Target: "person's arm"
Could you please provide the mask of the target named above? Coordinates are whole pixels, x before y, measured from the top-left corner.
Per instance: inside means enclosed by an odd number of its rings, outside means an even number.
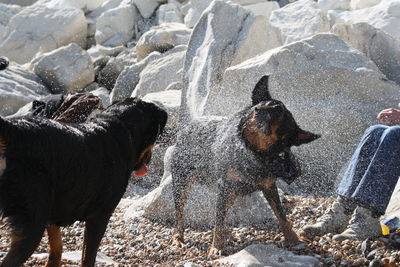
[[[383,110],[378,114],[377,119],[378,119],[380,123],[391,126],[398,125],[400,125],[400,109],[390,108],[388,109]],[[399,106],[400,108],[400,104],[399,102]]]

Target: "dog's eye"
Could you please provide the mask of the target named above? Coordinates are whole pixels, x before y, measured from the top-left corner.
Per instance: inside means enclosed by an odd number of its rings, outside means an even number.
[[[281,159],[285,159],[285,152],[282,152],[278,154],[278,157]]]

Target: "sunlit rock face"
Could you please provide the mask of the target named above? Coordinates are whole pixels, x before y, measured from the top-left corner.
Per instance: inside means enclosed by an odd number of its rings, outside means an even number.
[[[339,171],[351,154],[365,129],[369,126],[377,123],[376,114],[382,109],[396,105],[400,88],[394,82],[390,81],[381,73],[376,65],[362,53],[352,48],[337,36],[332,34],[320,34],[313,37],[272,50],[229,68],[224,73],[222,85],[218,90],[210,90],[204,113],[208,115],[229,115],[249,104],[252,90],[257,82],[263,75],[270,74],[271,78],[269,87],[272,97],[282,101],[293,114],[300,126],[314,132],[322,134],[322,138],[308,145],[295,149],[296,154],[303,164],[304,176],[298,181],[305,183],[309,191],[315,192],[315,188],[330,190],[335,190],[334,182]]]
[[[183,73],[183,93],[181,114],[184,121],[193,119],[204,114],[204,107],[210,91],[215,90],[219,87],[224,70],[230,66],[237,64],[267,50],[267,45],[268,39],[266,35],[266,18],[262,16],[255,17],[252,12],[238,5],[224,2],[225,1],[214,1],[205,11],[193,30],[188,47],[184,64]]]
[[[136,50],[139,61],[147,57],[152,51],[164,52],[176,46],[181,45],[186,45],[189,41],[192,31],[184,25],[179,23],[167,23],[151,28],[150,30],[140,37],[136,46]]]
[[[62,8],[60,9],[50,8],[44,5],[35,4],[35,5],[27,7],[24,10],[13,16],[5,29],[3,37],[0,42],[0,55],[9,57],[9,59],[21,64],[29,62],[38,52],[42,53],[51,51],[58,48],[71,43],[79,44],[82,48],[86,48],[87,28],[87,23],[83,11],[73,8]]]
[[[72,93],[79,91],[94,81],[94,69],[92,60],[88,53],[77,45],[76,44],[72,44],[65,47],[62,47],[51,52],[45,54],[36,59],[32,62],[34,71],[44,82],[53,93],[64,93],[62,94]]]
[[[44,85],[39,77],[31,72],[28,71],[17,64],[11,63],[6,70],[0,71],[0,115],[3,116],[11,115],[18,111],[20,107],[21,107],[28,103],[45,95],[49,94],[49,92]]]
[[[375,27],[384,31],[394,38],[400,41],[400,31],[398,30],[400,27],[400,2],[396,0],[388,0],[382,1],[379,4],[366,8],[348,11],[334,10],[330,10],[327,15],[330,25],[332,26],[337,23],[343,23],[352,24],[360,22],[365,22]]]
[[[317,3],[312,0],[300,0],[284,7],[273,11],[269,20],[271,27],[277,32],[281,45],[286,44],[306,38],[310,37],[320,32],[329,31],[329,25],[324,14]]]
[[[400,42],[382,30],[376,28],[366,23],[358,23],[354,24],[336,24],[331,31],[336,34],[354,48],[362,52],[376,64],[382,73],[386,75],[387,78],[400,84]]]

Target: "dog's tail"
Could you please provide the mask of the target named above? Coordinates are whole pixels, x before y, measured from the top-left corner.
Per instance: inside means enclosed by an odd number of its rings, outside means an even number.
[[[9,66],[9,62],[8,58],[4,57],[0,57],[0,71],[5,69]]]

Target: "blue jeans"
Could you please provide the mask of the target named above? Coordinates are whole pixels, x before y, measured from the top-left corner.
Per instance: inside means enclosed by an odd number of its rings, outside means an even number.
[[[392,126],[376,125],[367,129],[362,138],[348,165],[337,191],[337,193],[345,198],[348,198],[380,215],[384,214],[396,184],[400,175],[400,126]]]

